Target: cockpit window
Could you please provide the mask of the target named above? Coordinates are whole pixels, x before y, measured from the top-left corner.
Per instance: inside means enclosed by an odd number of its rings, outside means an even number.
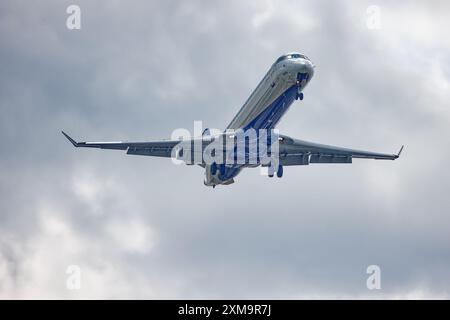
[[[308,60],[310,59],[306,56],[302,54],[293,54],[292,53],[291,58],[300,58]]]
[[[293,54],[284,55],[278,58],[275,63],[277,63],[287,59],[293,59],[291,58],[297,59],[295,58],[300,58],[304,59],[309,60],[309,59],[306,55],[295,53]]]
[[[281,62],[282,61],[286,59],[287,59],[288,56],[282,56],[278,58],[275,63]]]

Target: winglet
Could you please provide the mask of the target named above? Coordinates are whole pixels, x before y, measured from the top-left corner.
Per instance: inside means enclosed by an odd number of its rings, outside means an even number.
[[[400,157],[402,151],[404,147],[404,145],[402,145],[396,156],[396,158]]]
[[[79,145],[78,143],[63,131],[61,131],[64,136],[75,146],[73,147],[78,147]]]

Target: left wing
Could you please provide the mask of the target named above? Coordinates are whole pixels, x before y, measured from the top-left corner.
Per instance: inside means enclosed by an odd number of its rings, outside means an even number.
[[[310,163],[352,163],[352,158],[359,158],[383,160],[395,160],[400,156],[403,146],[401,148],[397,154],[389,154],[358,150],[339,147],[321,144],[295,139],[285,136],[280,136],[280,164],[285,166],[294,165],[306,165]]]

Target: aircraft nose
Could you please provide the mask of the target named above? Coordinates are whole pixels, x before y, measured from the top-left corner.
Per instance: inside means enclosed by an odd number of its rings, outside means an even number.
[[[301,59],[303,60],[297,62],[298,68],[298,73],[302,73],[303,74],[307,73],[309,76],[310,79],[313,76],[314,72],[314,64],[310,61],[305,59]]]

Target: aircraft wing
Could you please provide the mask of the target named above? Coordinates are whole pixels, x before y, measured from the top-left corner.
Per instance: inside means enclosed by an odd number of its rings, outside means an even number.
[[[310,163],[352,163],[352,158],[358,158],[384,160],[394,160],[398,158],[403,148],[403,145],[397,154],[389,154],[358,150],[333,146],[315,143],[291,138],[284,136],[280,136],[280,164],[285,166],[294,165],[306,165]]]
[[[310,163],[352,163],[352,158],[358,158],[390,160],[395,160],[400,156],[403,146],[397,154],[388,154],[357,150],[327,145],[304,141],[280,135],[279,156],[280,164],[284,166],[297,165],[306,165]],[[172,158],[172,150],[181,144],[179,140],[161,140],[145,142],[77,142],[64,132],[61,133],[76,147],[101,148],[99,149],[125,150],[127,154],[163,157]],[[190,140],[181,145],[187,151],[192,148],[191,144],[194,140]]]
[[[164,140],[145,142],[77,142],[68,135],[62,130],[62,134],[76,147],[100,148],[101,149],[126,150],[126,154],[139,155],[151,156],[164,157],[172,157],[172,149],[180,143],[180,141],[174,140]]]

